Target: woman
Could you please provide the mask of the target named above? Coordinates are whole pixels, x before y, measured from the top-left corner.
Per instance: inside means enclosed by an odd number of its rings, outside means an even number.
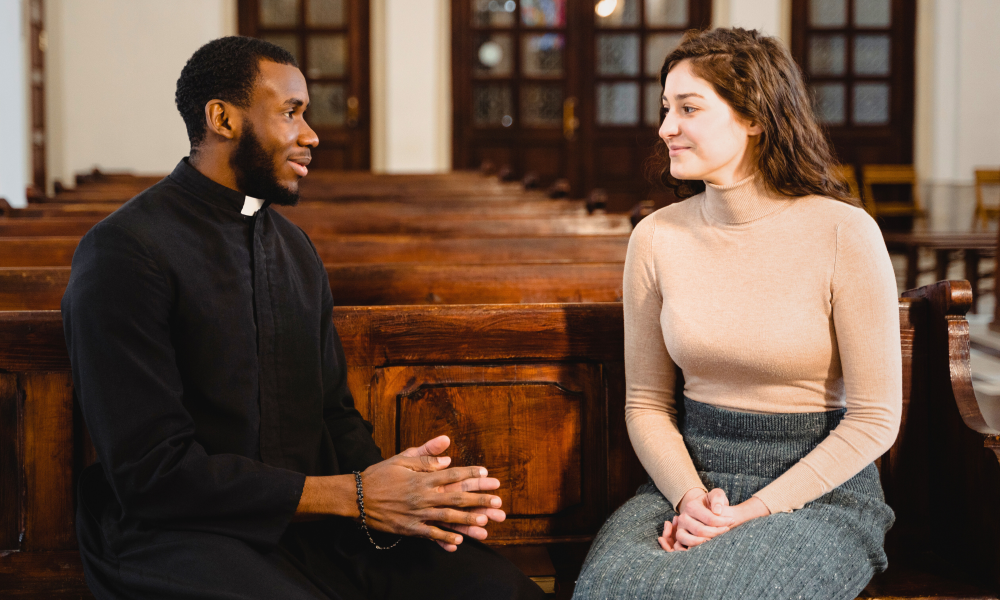
[[[627,382],[626,414],[630,439],[651,480],[605,524],[594,543],[577,584],[574,598],[855,598],[874,573],[886,569],[883,539],[894,518],[884,499],[873,461],[891,446],[898,431],[902,393],[899,324],[894,272],[877,225],[849,196],[847,186],[833,175],[832,153],[814,118],[798,66],[778,41],[741,28],[688,33],[661,70],[664,118],[659,131],[669,157],[669,181],[684,200],[656,212],[637,225],[629,243],[624,280],[625,355]],[[684,373],[683,397],[675,396],[677,366]]]

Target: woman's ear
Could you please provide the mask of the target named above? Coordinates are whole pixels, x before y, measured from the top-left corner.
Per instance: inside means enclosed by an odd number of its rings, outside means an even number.
[[[749,136],[758,136],[763,133],[763,129],[756,122],[752,122],[749,126],[747,132]]]
[[[218,99],[213,99],[207,103],[205,108],[206,124],[208,132],[215,134],[226,139],[231,140],[238,136],[239,131],[241,124],[241,118],[238,112],[232,104]]]

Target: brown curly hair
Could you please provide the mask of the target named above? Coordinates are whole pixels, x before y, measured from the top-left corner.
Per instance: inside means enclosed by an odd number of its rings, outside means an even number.
[[[758,145],[758,167],[764,182],[772,191],[791,197],[814,195],[825,196],[857,206],[860,202],[852,197],[847,183],[835,171],[836,162],[828,140],[816,120],[801,72],[788,50],[775,39],[753,30],[720,28],[707,31],[688,31],[677,48],[666,57],[660,75],[661,88],[669,71],[681,61],[689,59],[694,74],[710,83],[718,95],[745,121],[759,125],[762,130]],[[679,180],[670,175],[668,154],[665,142],[660,139],[648,165],[650,177],[671,189],[678,198],[688,198],[705,190],[704,181]],[[660,121],[665,117],[661,108]]]

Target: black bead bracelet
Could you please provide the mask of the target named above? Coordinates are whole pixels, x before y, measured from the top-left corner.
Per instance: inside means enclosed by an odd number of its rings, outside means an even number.
[[[359,509],[361,525],[365,532],[369,540],[374,547],[379,550],[388,550],[396,546],[402,539],[402,535],[391,545],[382,547],[378,545],[373,538],[366,522],[366,514],[364,506],[364,500],[361,474],[358,470],[353,472],[356,480],[357,494],[357,504]]]

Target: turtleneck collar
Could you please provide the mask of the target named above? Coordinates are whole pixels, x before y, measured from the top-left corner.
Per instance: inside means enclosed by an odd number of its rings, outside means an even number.
[[[186,156],[177,165],[169,177],[202,200],[221,208],[249,216],[261,208],[268,206],[269,202],[258,200],[216,182],[204,175],[190,164]]]
[[[788,206],[793,200],[787,197],[768,190],[758,172],[755,173],[735,183],[725,186],[714,185],[706,182],[705,200],[704,205],[706,214],[711,220],[728,225],[736,225],[749,223],[775,213]]]

